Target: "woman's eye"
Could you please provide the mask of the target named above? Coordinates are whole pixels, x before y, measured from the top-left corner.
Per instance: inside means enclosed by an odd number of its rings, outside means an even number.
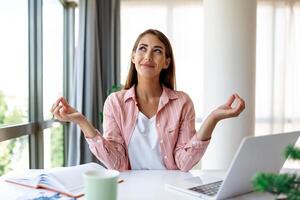
[[[162,53],[163,52],[159,49],[155,49],[154,52],[158,53]]]
[[[143,46],[142,46],[137,49],[140,51],[146,51],[146,48]]]

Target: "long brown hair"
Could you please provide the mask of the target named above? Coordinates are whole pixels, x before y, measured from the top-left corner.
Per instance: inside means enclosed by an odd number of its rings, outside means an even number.
[[[166,54],[166,58],[170,58],[170,63],[167,69],[162,69],[159,80],[161,85],[163,85],[173,90],[176,89],[175,69],[175,65],[172,47],[168,38],[161,32],[157,30],[153,29],[148,29],[140,34],[136,40],[132,50],[133,54],[136,50],[141,38],[147,34],[151,34],[155,36],[165,45],[166,51],[165,56]],[[137,72],[135,66],[135,64],[131,61],[130,67],[124,89],[128,89],[137,84],[138,81],[137,76]]]

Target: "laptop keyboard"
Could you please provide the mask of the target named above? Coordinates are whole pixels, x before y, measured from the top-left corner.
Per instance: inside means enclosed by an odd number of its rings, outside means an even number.
[[[209,196],[213,196],[216,195],[222,183],[222,181],[217,181],[219,182],[215,182],[207,184],[194,187],[188,189],[196,192],[202,193]]]

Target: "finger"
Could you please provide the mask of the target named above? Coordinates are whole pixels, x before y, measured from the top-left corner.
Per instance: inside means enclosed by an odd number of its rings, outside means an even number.
[[[243,98],[241,98],[237,93],[233,94],[235,95],[235,97],[241,101],[244,106],[245,104],[245,100],[244,102]]]
[[[245,107],[243,102],[239,99],[236,101],[238,102],[236,108],[234,110],[236,111],[234,111],[237,116],[243,111]]]
[[[227,101],[226,104],[227,106],[231,107],[231,106],[235,99],[235,96],[233,95],[231,95]]]
[[[245,108],[245,102],[242,98],[237,95],[237,98],[239,102],[241,105],[240,111],[243,111]]]
[[[62,98],[61,96],[60,98],[58,98],[54,104],[53,104],[51,108],[51,112],[55,111],[54,110],[59,104]]]
[[[59,114],[61,107],[62,109],[62,105],[58,105],[54,110],[52,114],[57,118],[61,117],[60,116],[60,112]]]
[[[61,102],[64,106],[69,107],[70,106],[66,99],[62,97],[61,98]]]
[[[59,111],[59,114],[62,115],[62,114],[66,115],[68,113],[66,112],[68,108],[65,106],[63,104]]]
[[[64,107],[62,108],[61,108],[60,112],[60,116],[66,120],[68,117],[66,110],[66,108]]]

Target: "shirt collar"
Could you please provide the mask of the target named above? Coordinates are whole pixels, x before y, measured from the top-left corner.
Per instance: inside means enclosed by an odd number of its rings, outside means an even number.
[[[132,87],[127,90],[124,96],[124,101],[125,103],[128,99],[132,99],[137,103],[136,99],[135,90],[135,85],[132,86]]]
[[[162,106],[169,102],[169,100],[176,99],[178,98],[178,96],[175,91],[171,89],[166,87],[163,84],[163,91],[160,99]],[[137,103],[135,91],[135,85],[132,86],[132,87],[127,90],[124,96],[124,101],[125,103],[128,99],[132,99]]]

